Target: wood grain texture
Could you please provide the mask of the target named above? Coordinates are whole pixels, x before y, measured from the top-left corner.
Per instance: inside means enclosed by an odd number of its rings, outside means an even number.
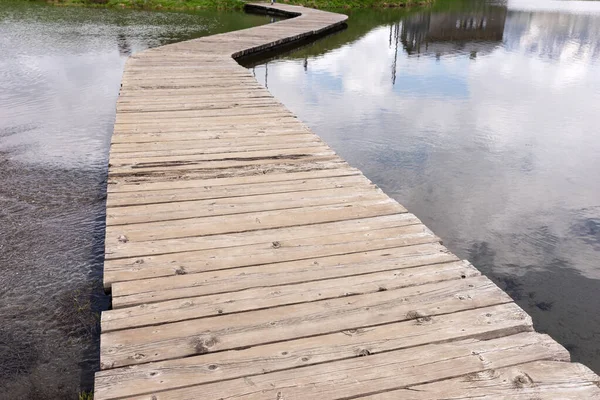
[[[510,303],[501,305],[427,318],[423,318],[373,327],[340,332],[327,335],[253,347],[244,350],[230,351],[120,368],[99,372],[96,384],[96,396],[103,399],[106,392],[110,396],[123,396],[200,384],[245,376],[258,375],[264,373],[356,357],[360,352],[374,354],[432,343],[439,343],[470,338],[488,339],[532,330],[530,318],[516,305]]]
[[[347,16],[295,6],[248,5],[249,9],[293,17],[263,26],[176,43],[135,54],[126,61],[111,145],[108,185],[104,287],[112,292],[113,309],[101,314],[101,370],[96,374],[95,399],[322,400],[361,398],[374,400],[403,399],[569,399],[598,398],[598,377],[581,365],[568,363],[568,352],[548,336],[534,333],[531,318],[475,267],[451,253],[422,222],[344,161],[235,61],[237,57],[310,37],[340,27]]]
[[[253,310],[264,309],[283,305],[303,303],[397,289],[404,287],[454,279],[462,279],[479,275],[476,269],[461,261],[453,263],[428,265],[408,271],[394,270],[341,278],[286,285],[262,287],[198,297],[189,297],[178,300],[165,301],[154,304],[143,304],[139,306],[104,312],[102,316],[103,332],[147,326]]]
[[[103,333],[102,338],[101,364],[110,368],[140,363],[177,358],[203,353],[213,352],[311,336],[411,319],[416,315],[425,317],[511,302],[509,297],[484,276],[457,280],[453,280],[430,284],[372,293],[278,307],[242,313],[190,320],[160,325]]]
[[[396,270],[398,274],[405,274],[410,276],[415,272],[410,268],[457,261],[457,258],[437,243],[428,243],[420,245],[415,245],[339,255],[312,258],[283,262],[278,258],[276,263],[261,263],[245,266],[249,261],[240,257],[239,261],[226,257],[223,263],[227,266],[234,266],[238,268],[206,271],[138,280],[117,282],[113,286],[113,308],[119,308],[174,299],[207,295],[247,289],[255,287],[269,287],[277,285],[307,282],[349,276],[356,276],[379,271]],[[470,265],[463,260],[465,266]]]
[[[222,399],[223,392],[232,398],[245,400],[282,399],[298,400],[311,399],[334,400],[351,398],[361,393],[369,394],[389,390],[414,386],[418,384],[470,374],[540,360],[568,360],[568,353],[548,336],[535,333],[522,333],[490,340],[469,339],[462,341],[432,344],[320,364],[308,367],[298,368],[220,382],[207,384],[131,397],[133,399],[201,399],[212,400]]]
[[[463,377],[440,381],[433,383],[414,386],[409,388],[362,397],[359,399],[366,400],[428,400],[432,399],[449,400],[472,399],[519,400],[589,400],[600,399],[600,388],[598,378],[591,370],[581,364],[551,361],[537,361],[494,370],[487,370],[470,374]]]
[[[286,261],[311,259],[317,264],[320,256],[327,256],[347,254],[353,263],[365,258],[356,252],[390,249],[427,243],[434,244],[440,240],[431,234],[424,225],[419,224],[393,229],[383,229],[362,233],[342,234],[334,239],[342,242],[332,242],[332,238],[327,237],[300,239],[296,241],[278,241],[233,247],[229,247],[182,253],[170,254],[129,259],[115,260],[106,263],[105,281],[119,282],[169,276],[186,275],[209,271],[213,271]],[[219,239],[230,235],[220,235]],[[314,243],[320,241],[324,243]]]

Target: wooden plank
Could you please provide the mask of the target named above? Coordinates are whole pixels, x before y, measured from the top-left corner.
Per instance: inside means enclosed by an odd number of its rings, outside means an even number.
[[[109,177],[136,174],[161,173],[166,171],[181,174],[191,170],[214,170],[239,168],[256,166],[261,167],[276,164],[304,164],[316,162],[339,161],[339,158],[331,151],[311,154],[303,153],[299,153],[284,155],[270,156],[258,158],[244,157],[233,157],[229,160],[220,160],[210,161],[196,160],[190,161],[186,160],[168,161],[156,161],[148,160],[141,164],[121,165],[109,167]]]
[[[174,81],[162,83],[161,81],[157,81],[154,83],[143,83],[141,82],[135,85],[131,84],[124,88],[124,90],[153,89],[170,89],[172,90],[180,88],[196,88],[200,91],[201,90],[207,93],[211,90],[220,90],[225,91],[231,84],[231,82],[214,83],[206,82],[200,79],[193,81],[174,82]],[[262,89],[255,79],[249,79],[245,82],[237,82],[237,84],[241,84],[245,89]]]
[[[322,143],[314,142],[304,142],[294,148],[288,145],[261,146],[256,149],[232,148],[225,152],[219,151],[197,151],[193,149],[184,150],[177,155],[177,149],[172,149],[163,155],[150,152],[142,153],[140,157],[130,157],[119,155],[110,163],[111,171],[117,172],[141,170],[156,167],[170,167],[191,165],[217,169],[247,165],[260,165],[255,162],[263,160],[265,164],[309,162],[316,160],[323,160],[340,163],[345,162],[335,155],[333,151]],[[276,136],[273,140],[277,140]]]
[[[423,400],[438,399],[442,400],[463,399],[525,400],[565,400],[600,399],[600,389],[597,375],[581,364],[556,361],[536,361],[509,367],[472,373],[459,378],[450,379],[367,396],[359,398],[366,400]]]
[[[355,202],[350,204],[317,206],[307,207],[296,209],[265,211],[242,214],[217,216],[213,217],[191,218],[183,220],[142,223],[130,225],[107,226],[106,230],[107,246],[112,243],[148,241],[212,235],[304,225],[312,225],[321,223],[404,213],[407,209],[390,199]]]
[[[273,127],[279,128],[288,126],[299,127],[300,125],[297,119],[287,113],[281,113],[277,114],[272,114],[269,119],[246,116],[232,116],[220,117],[216,116],[199,119],[156,122],[150,123],[145,121],[131,124],[119,124],[115,123],[114,130],[117,134],[124,133],[136,133],[141,132],[148,133],[177,131],[194,130],[211,128],[218,130],[221,128],[236,128],[243,129],[254,128],[258,130]]]
[[[247,105],[257,103],[259,104],[278,101],[269,93],[262,91],[258,92],[251,90],[237,91],[233,96],[231,93],[211,94],[190,94],[183,96],[179,94],[156,93],[155,97],[147,98],[140,96],[123,96],[118,98],[117,105],[117,109],[125,111],[129,108],[134,109],[139,106],[150,106],[167,105],[171,106],[179,104],[183,106],[190,105],[195,105],[208,108],[213,106],[218,107],[224,104],[231,105]]]
[[[264,211],[290,209],[317,206],[346,204],[363,201],[386,200],[387,196],[381,192],[365,185],[361,187],[335,188],[297,192],[292,196],[288,193],[263,194],[238,197],[233,197],[213,199],[175,202],[111,208],[107,209],[107,225],[122,225],[173,220]]]
[[[179,99],[186,98],[192,98],[195,96],[206,97],[210,97],[212,93],[208,93],[200,88],[179,88],[175,89],[140,89],[136,90],[126,89],[121,91],[118,102],[122,103],[130,102],[134,103],[141,99],[142,101],[153,99],[159,100],[171,98],[175,98]],[[216,91],[212,94],[217,98],[221,98],[235,96],[246,96],[250,93],[261,96],[272,97],[272,94],[264,87],[250,89],[246,87],[231,86],[228,90]],[[171,69],[176,68],[171,66]]]
[[[232,178],[236,177],[245,178],[260,175],[307,172],[336,169],[336,170],[348,168],[348,165],[337,157],[305,157],[307,158],[278,160],[272,162],[258,163],[259,162],[240,163],[236,165],[222,166],[216,165],[221,168],[202,168],[194,166],[189,169],[172,169],[140,170],[132,169],[131,172],[121,172],[117,174],[112,174],[109,172],[110,183],[116,181],[126,184],[133,184],[149,182],[161,182],[179,180],[210,180],[218,178]]]
[[[236,152],[232,152],[209,154],[192,154],[171,156],[137,157],[139,158],[132,157],[111,159],[111,169],[114,170],[121,166],[128,166],[135,165],[135,168],[151,167],[160,163],[185,163],[200,162],[229,161],[235,161],[256,160],[263,161],[274,159],[280,159],[302,157],[313,155],[331,155],[336,154],[325,145],[321,143],[320,145],[303,147],[299,146],[289,149],[282,149],[255,151],[249,151],[241,153]]]
[[[328,335],[252,347],[247,349],[203,355],[101,371],[96,375],[95,388],[96,399],[112,399],[236,378],[249,376],[356,357],[360,349],[366,349],[372,355],[394,350],[434,343],[473,338],[488,339],[532,330],[531,320],[520,308],[512,303],[432,317],[427,320],[412,320],[350,331],[338,332]]]
[[[216,139],[243,140],[249,140],[253,138],[267,138],[271,141],[282,139],[292,135],[307,134],[306,128],[300,125],[295,124],[284,124],[277,126],[264,126],[249,130],[247,126],[233,126],[225,125],[211,130],[201,126],[197,126],[189,128],[173,129],[170,127],[151,132],[140,131],[136,132],[121,132],[113,134],[111,144],[132,144],[157,142],[166,143],[173,141],[218,140]]]
[[[225,315],[106,333],[102,333],[101,364],[103,369],[176,358],[294,339],[412,319],[417,315],[425,317],[512,302],[506,294],[484,276],[465,279],[448,281],[335,299],[298,304],[236,314]]]
[[[214,266],[210,271],[187,272],[183,274],[114,283],[112,287],[113,301],[113,309],[174,299],[207,295],[259,287],[268,287],[285,284],[308,282],[339,277],[354,276],[375,272],[416,267],[455,261],[459,259],[438,243],[428,243],[408,246],[318,257],[319,254],[310,254],[308,258],[290,261],[285,261],[287,257],[278,258],[276,263],[267,263],[245,259],[241,257],[227,257],[219,260],[220,266]],[[166,259],[165,264],[168,265],[168,256],[154,256],[152,262],[156,262],[156,258]],[[401,272],[410,276],[414,271]]]
[[[161,133],[167,133],[171,134],[191,132],[213,131],[212,135],[219,135],[219,132],[232,132],[230,131],[244,132],[253,131],[253,134],[260,135],[269,132],[301,131],[307,129],[295,119],[290,117],[283,118],[278,117],[249,122],[247,118],[238,120],[214,120],[194,121],[189,123],[167,124],[150,124],[144,123],[115,126],[113,134],[115,141],[122,137],[129,137],[134,134],[141,134],[158,136]],[[245,136],[241,134],[238,136]]]
[[[165,301],[153,304],[144,304],[123,309],[102,312],[102,332],[106,333],[112,331],[189,320],[200,318],[261,309],[279,306],[337,298],[361,294],[365,294],[442,281],[476,276],[480,273],[473,267],[463,262],[459,261],[445,264],[439,264],[413,268],[408,272],[404,270],[393,270],[368,274],[296,284],[254,288],[241,291],[226,292],[219,294]]]
[[[149,84],[158,84],[166,86],[178,86],[187,87],[199,85],[204,88],[205,87],[221,86],[234,85],[238,87],[243,86],[248,86],[253,87],[258,84],[250,73],[243,74],[214,76],[210,80],[202,76],[179,77],[176,72],[167,74],[162,78],[143,77],[131,78],[125,78],[122,82],[122,89],[126,90]],[[205,60],[198,60],[201,63]]]
[[[152,196],[154,193],[140,193],[151,191],[160,191],[164,193],[171,191],[174,195],[183,189],[193,189],[191,192],[201,189],[226,192],[213,197],[209,194],[199,197],[186,197],[187,200],[207,198],[229,197],[240,196],[245,194],[278,193],[278,187],[283,186],[289,183],[298,187],[302,187],[320,189],[334,185],[337,180],[340,188],[353,183],[361,184],[368,181],[355,169],[346,167],[343,163],[341,168],[317,170],[305,172],[294,172],[279,174],[264,174],[255,176],[235,177],[211,179],[186,179],[164,182],[160,181],[128,184],[113,180],[109,184],[107,189],[110,195],[107,201],[116,198],[131,196],[135,197]],[[259,185],[264,183],[268,183],[257,190],[253,185]],[[133,204],[147,204],[140,201]],[[288,187],[287,192],[292,189]],[[286,191],[282,189],[281,193]]]
[[[136,112],[118,113],[116,119],[115,124],[125,125],[128,124],[136,124],[143,120],[144,123],[159,122],[177,123],[178,120],[184,120],[187,122],[192,122],[196,119],[200,121],[207,119],[242,116],[244,117],[248,116],[255,117],[258,111],[264,117],[288,115],[293,116],[283,105],[279,104],[278,105],[269,107],[261,107],[259,111],[254,108],[235,107],[216,110],[192,110],[170,111]]]
[[[275,141],[269,137],[259,137],[227,139],[219,139],[214,137],[202,139],[201,137],[197,137],[191,140],[180,140],[158,141],[131,144],[127,143],[115,143],[111,145],[111,157],[119,157],[128,156],[130,153],[143,152],[149,153],[154,152],[161,152],[186,149],[191,150],[202,150],[208,153],[243,151],[255,149],[259,150],[263,148],[268,149],[267,146],[284,145],[292,145],[300,147],[307,145],[311,146],[315,143],[323,143],[316,135],[306,133],[283,135]]]
[[[170,101],[152,102],[146,103],[138,102],[135,106],[126,104],[119,104],[116,112],[124,114],[143,114],[142,117],[148,113],[161,113],[206,112],[219,113],[224,110],[252,110],[256,112],[272,111],[278,107],[276,100],[263,97],[244,100],[236,100],[217,102],[213,101],[209,103],[197,101],[193,102],[188,101],[184,102],[180,100],[176,101]]]
[[[128,87],[131,83],[133,87],[139,82],[158,81],[165,83],[180,82],[183,80],[196,81],[200,80],[204,81],[208,80],[209,83],[213,83],[217,82],[224,83],[232,83],[236,84],[245,82],[256,83],[251,73],[246,70],[243,72],[240,71],[236,73],[224,75],[223,73],[219,74],[214,72],[205,74],[199,73],[183,73],[179,71],[172,72],[166,76],[163,73],[163,76],[147,74],[139,75],[136,76],[124,75],[122,79],[122,85]]]
[[[383,391],[413,386],[418,384],[491,370],[541,360],[569,360],[568,352],[546,335],[528,332],[489,340],[468,339],[463,341],[433,344],[316,365],[310,367],[298,368],[231,380],[129,397],[136,400],[145,399],[165,400],[194,399],[216,400],[222,399],[225,392],[228,397],[243,400],[258,400],[271,399],[302,400],[306,399],[337,400],[352,398]]]
[[[303,225],[259,231],[253,231],[209,236],[191,237],[165,240],[161,240],[139,243],[108,239],[105,255],[106,260],[110,260],[166,254],[170,254],[200,250],[240,246],[251,244],[264,243],[272,245],[275,241],[281,243],[288,240],[297,240],[317,237],[320,242],[326,237],[331,235],[365,231],[414,224],[416,219],[414,215],[406,213],[351,219],[319,224],[318,229],[311,225]]]
[[[260,145],[240,146],[233,143],[227,147],[219,147],[215,148],[209,146],[201,148],[195,148],[186,145],[185,141],[181,142],[177,142],[169,149],[157,150],[139,149],[136,151],[115,152],[110,159],[120,161],[125,164],[134,159],[156,157],[174,157],[230,153],[229,154],[237,154],[237,157],[244,156],[250,152],[258,152],[288,150],[300,147],[305,148],[310,147],[316,150],[324,150],[323,143],[316,140],[299,142],[285,142],[266,145]]]
[[[106,263],[104,278],[106,284],[125,281],[154,278],[164,276],[173,276],[277,262],[310,259],[320,257],[345,254],[352,255],[353,261],[367,257],[356,253],[429,243],[434,244],[440,240],[433,235],[422,225],[411,225],[401,228],[376,230],[361,234],[355,233],[335,236],[334,240],[323,236],[317,243],[313,238],[290,241],[278,241],[242,246],[213,249],[140,258],[116,260]]]
[[[227,69],[227,75],[233,78],[240,77],[244,77],[248,76],[249,72],[246,68],[239,68],[239,65],[232,66],[234,65],[223,66],[223,68],[204,68],[197,66],[189,66],[185,64],[182,64],[182,68],[178,68],[169,72],[170,76],[179,77],[179,76],[200,77],[207,79],[214,78],[212,77],[220,78],[224,77],[224,73]],[[123,79],[160,79],[164,77],[165,71],[161,68],[154,67],[153,64],[146,64],[146,67],[139,68],[126,68],[123,75]]]
[[[310,138],[307,137],[297,141],[286,140],[278,141],[274,143],[264,144],[257,143],[245,145],[232,141],[230,143],[224,142],[222,147],[214,147],[216,143],[212,140],[209,141],[205,140],[205,146],[202,146],[202,140],[188,141],[173,141],[167,142],[165,148],[160,148],[159,146],[166,143],[154,143],[155,150],[146,145],[138,145],[136,149],[127,150],[117,149],[113,155],[115,159],[180,156],[187,155],[206,154],[233,153],[286,150],[295,148],[322,147],[324,143],[314,137]]]

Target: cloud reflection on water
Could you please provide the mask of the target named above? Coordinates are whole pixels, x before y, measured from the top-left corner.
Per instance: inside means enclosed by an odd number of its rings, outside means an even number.
[[[425,222],[459,255],[468,259],[514,295],[519,291],[519,304],[533,314],[537,327],[550,332],[575,351],[574,356],[600,371],[600,346],[590,331],[600,332],[600,320],[592,316],[600,306],[600,269],[597,265],[600,211],[600,139],[597,126],[600,97],[600,14],[581,12],[581,2],[573,3],[577,12],[524,11],[477,2],[460,9],[424,11],[402,14],[395,21],[374,25],[359,36],[350,30],[268,63],[268,85],[270,90],[346,159]],[[258,80],[265,81],[265,64],[253,67]]]

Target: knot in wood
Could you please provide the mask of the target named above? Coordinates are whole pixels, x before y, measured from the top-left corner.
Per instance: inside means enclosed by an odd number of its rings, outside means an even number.
[[[530,386],[534,383],[532,379],[529,375],[525,373],[522,373],[518,375],[513,379],[513,386],[517,388],[521,388],[525,386]]]

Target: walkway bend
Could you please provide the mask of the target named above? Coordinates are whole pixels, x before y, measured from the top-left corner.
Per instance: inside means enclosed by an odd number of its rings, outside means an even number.
[[[301,400],[366,399],[374,400],[487,398],[502,399],[600,399],[599,377],[580,364],[569,363],[569,353],[548,336],[534,332],[530,318],[513,300],[465,260],[459,260],[415,217],[340,158],[232,58],[339,28],[347,16],[298,7],[253,5],[254,8],[301,16],[263,26],[174,44],[136,54],[126,64],[111,147],[107,209],[105,287],[113,292],[113,309],[102,314],[101,371],[96,374],[95,399]]]

